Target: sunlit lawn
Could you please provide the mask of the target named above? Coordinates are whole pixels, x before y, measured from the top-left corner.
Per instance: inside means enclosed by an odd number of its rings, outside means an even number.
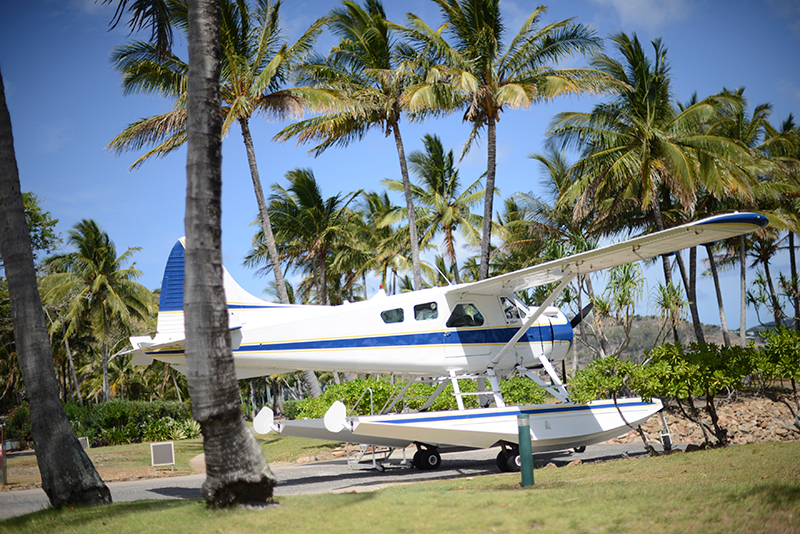
[[[643,458],[536,470],[534,488],[519,489],[519,474],[507,474],[398,486],[367,494],[348,494],[281,497],[276,506],[261,510],[208,510],[200,501],[152,501],[95,508],[56,511],[48,510],[0,523],[0,532],[138,532],[313,533],[370,532],[405,533],[568,532],[705,533],[753,532],[800,533],[800,442],[758,444],[654,458]]]
[[[103,479],[108,481],[155,476],[185,475],[195,473],[189,464],[190,460],[203,452],[202,439],[174,441],[175,460],[176,464],[173,472],[169,467],[159,467],[156,473],[151,465],[150,443],[140,443],[87,449],[87,453]],[[315,455],[321,452],[335,449],[340,444],[303,438],[287,437],[272,434],[256,436],[264,451],[267,459],[270,463],[292,461],[303,456]],[[8,482],[13,487],[27,486],[41,483],[35,455],[13,455],[8,460]]]

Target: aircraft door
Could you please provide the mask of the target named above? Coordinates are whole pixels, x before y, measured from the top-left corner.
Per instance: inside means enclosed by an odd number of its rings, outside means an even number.
[[[444,337],[443,337],[447,367],[458,370],[467,370],[472,371],[471,367],[479,368],[480,364],[472,363],[476,357],[488,357],[491,351],[487,338],[486,319],[479,308],[480,303],[472,301],[462,301],[452,304],[451,312],[445,324]]]

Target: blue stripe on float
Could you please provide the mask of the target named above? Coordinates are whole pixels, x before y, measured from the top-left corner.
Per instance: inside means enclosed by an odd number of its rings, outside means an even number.
[[[500,412],[482,413],[459,413],[444,415],[432,415],[429,417],[393,417],[379,422],[389,424],[405,424],[435,422],[482,419],[515,416],[519,414],[540,415],[576,412],[585,411],[591,411],[601,409],[616,408],[613,402],[591,405],[572,405],[554,406],[546,408],[536,408],[520,410],[508,410]],[[655,403],[647,403],[643,401],[619,402],[620,408],[647,406],[651,406]]]

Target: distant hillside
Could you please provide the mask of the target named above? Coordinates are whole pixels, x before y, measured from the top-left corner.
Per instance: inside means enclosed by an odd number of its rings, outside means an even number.
[[[652,316],[635,316],[631,330],[631,338],[628,346],[622,353],[622,357],[634,361],[641,362],[646,351],[653,349],[660,326],[659,318]],[[573,350],[577,351],[579,367],[583,368],[597,357],[597,353],[581,342],[578,329],[576,329]],[[703,325],[703,331],[707,342],[723,344],[723,334],[719,326],[713,325]],[[694,330],[690,322],[682,321],[678,329],[681,342],[685,345],[695,340]],[[621,327],[613,327],[606,330],[606,334],[613,349],[615,349],[623,340],[623,332]],[[596,347],[600,345],[591,333],[591,329],[587,327],[585,339],[589,345]],[[731,336],[734,343],[738,343],[738,333],[731,332]],[[571,352],[567,359],[567,366],[569,369],[573,357]],[[671,331],[665,340],[672,343],[672,336]],[[664,332],[659,339],[664,340]]]

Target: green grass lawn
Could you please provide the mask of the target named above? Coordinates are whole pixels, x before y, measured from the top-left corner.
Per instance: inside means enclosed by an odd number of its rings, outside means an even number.
[[[63,532],[86,533],[98,532],[341,533],[420,533],[555,532],[718,533],[743,532],[800,533],[800,442],[747,445],[692,453],[536,470],[534,488],[520,489],[519,474],[507,474],[396,486],[372,493],[280,497],[277,506],[261,509],[208,510],[201,501],[155,501],[68,510],[47,510],[0,523],[0,532]]]
[[[151,466],[150,443],[131,444],[87,449],[87,453],[104,481],[123,480],[155,475]],[[261,445],[267,459],[271,463],[295,460],[300,457],[314,455],[337,448],[341,444],[311,439],[281,436],[277,434],[272,433],[265,435],[256,435],[257,440]],[[13,488],[25,487],[41,483],[35,455],[15,456],[8,458],[8,483]],[[195,473],[189,465],[190,460],[203,452],[202,439],[174,441],[175,461],[175,472],[168,467],[159,467],[157,474],[161,476],[172,475],[183,475]]]

